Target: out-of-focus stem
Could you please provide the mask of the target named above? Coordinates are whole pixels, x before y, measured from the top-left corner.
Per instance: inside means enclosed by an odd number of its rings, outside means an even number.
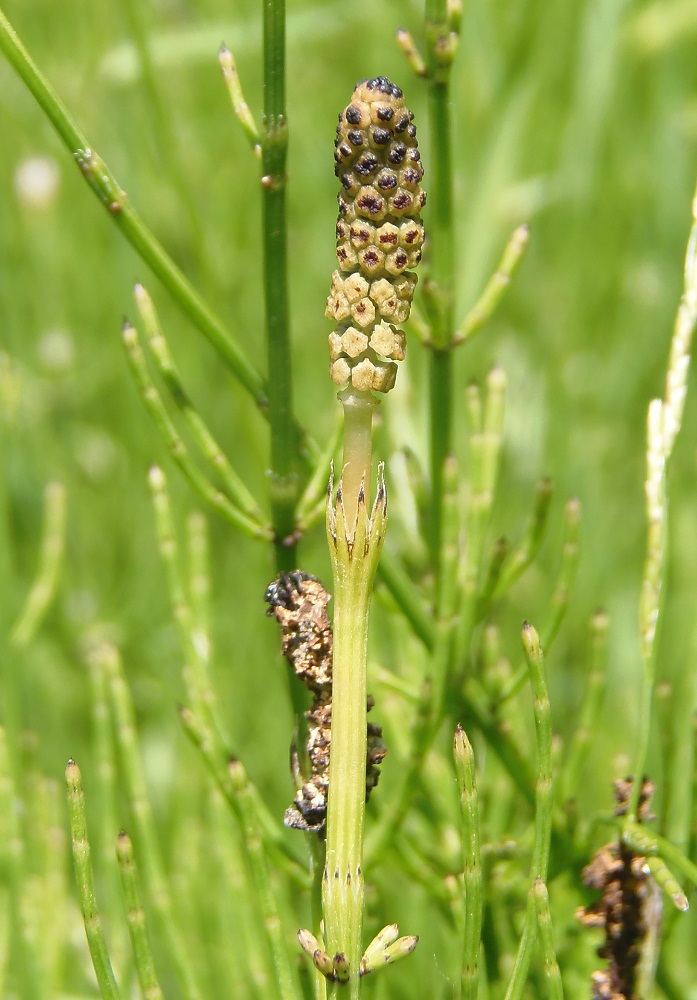
[[[91,957],[100,992],[104,1000],[120,1000],[121,995],[111,965],[96,900],[90,846],[87,834],[86,814],[80,769],[71,758],[66,767],[66,776],[67,794],[72,840],[72,850],[76,876],[84,924]]]
[[[433,503],[431,550],[433,562],[437,567],[440,554],[441,509],[443,484],[442,473],[445,457],[452,449],[452,369],[451,342],[454,331],[454,240],[453,189],[449,100],[450,71],[456,38],[450,30],[445,0],[426,0],[425,32],[427,44],[426,56],[429,85],[429,119],[431,139],[431,179],[429,201],[430,266],[428,280],[428,300],[432,334],[432,348],[430,360],[430,467]]]
[[[642,776],[644,772],[649,748],[653,693],[655,678],[656,635],[661,613],[661,594],[665,571],[668,514],[667,469],[675,442],[681,427],[694,329],[697,324],[697,194],[692,202],[692,225],[686,251],[683,294],[677,311],[669,356],[664,397],[652,400],[648,411],[646,499],[647,521],[647,546],[639,610],[641,647],[644,672],[641,698],[640,715],[632,772],[635,776],[627,811],[628,820],[636,820]]]
[[[51,482],[45,487],[43,501],[43,517],[42,536],[39,557],[38,571],[21,613],[10,635],[10,644],[17,649],[25,649],[38,628],[55,594],[59,578],[65,544],[66,518],[66,493],[64,485],[59,482]]]

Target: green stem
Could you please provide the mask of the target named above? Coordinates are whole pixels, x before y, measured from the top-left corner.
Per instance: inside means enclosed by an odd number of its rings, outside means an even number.
[[[547,888],[543,880],[539,879],[534,884],[531,892],[534,900],[544,960],[544,971],[547,989],[547,994],[550,1000],[563,1000],[563,990],[561,976],[555,950],[551,917]]]
[[[72,851],[85,930],[96,977],[103,1000],[120,1000],[120,992],[110,962],[100,917],[97,907],[90,847],[87,835],[86,812],[80,771],[74,760],[69,760],[65,771],[72,840]]]
[[[449,348],[454,331],[453,316],[454,294],[454,201],[451,148],[452,141],[449,102],[450,69],[454,50],[447,20],[446,0],[426,0],[425,32],[426,36],[429,84],[429,123],[431,139],[430,185],[429,198],[430,213],[429,226],[431,260],[429,278],[433,285],[432,294],[435,298],[432,320],[434,346],[441,351]]]
[[[330,498],[328,517],[328,538],[334,573],[334,628],[331,743],[326,860],[323,890],[323,902],[327,949],[340,976],[351,981],[350,1000],[358,996],[363,910],[363,884],[362,861],[366,787],[367,719],[367,685],[366,674],[369,606],[375,572],[384,534],[386,514],[386,492],[380,468],[376,500],[370,517],[364,495],[360,495],[355,520],[346,512],[340,483],[335,508]]]
[[[325,887],[325,909],[327,940],[330,955],[347,954],[350,970],[356,970],[361,956],[361,933],[363,913],[363,886],[362,863],[365,787],[367,681],[365,667],[367,648],[368,604],[365,594],[356,592],[355,579],[349,578],[342,589],[335,591],[331,764],[330,769],[330,807],[328,823]]]
[[[43,499],[43,522],[37,574],[25,601],[22,611],[10,634],[10,643],[15,649],[24,650],[36,633],[57,589],[64,552],[67,514],[66,509],[66,493],[64,485],[59,482],[51,482],[45,487]]]
[[[193,461],[186,445],[169,415],[160,394],[151,378],[147,362],[136,329],[127,324],[123,328],[123,341],[129,366],[144,403],[169,450],[172,457],[193,489],[204,501],[238,528],[255,538],[270,539],[269,529],[238,509],[225,494],[216,488]]]
[[[432,620],[426,607],[422,595],[410,578],[399,560],[385,549],[382,554],[378,569],[378,577],[391,595],[399,610],[409,623],[414,633],[428,651],[432,650],[434,642],[434,630]]]
[[[173,904],[169,881],[166,875],[157,836],[153,813],[147,791],[133,703],[125,679],[119,655],[115,647],[103,644],[92,651],[96,667],[104,671],[107,680],[111,711],[118,744],[119,760],[128,792],[144,879],[158,931],[166,943],[180,986],[182,996],[187,1000],[201,1000],[202,994],[199,988],[190,950],[186,948]]]
[[[141,894],[132,841],[125,832],[121,831],[117,839],[116,852],[120,870],[126,911],[126,916],[138,978],[144,997],[148,1000],[162,1000],[163,994],[158,982],[154,961],[146,929],[145,914],[141,900]]]
[[[218,475],[233,504],[259,524],[263,524],[264,517],[258,504],[232,466],[227,456],[207,426],[186,392],[183,381],[176,366],[152,300],[144,287],[138,283],[134,290],[134,299],[147,336],[152,358],[170,394],[172,401],[182,414],[197,445],[213,471]]]
[[[639,611],[641,646],[644,674],[633,771],[635,778],[627,808],[629,819],[636,819],[641,785],[649,750],[653,695],[656,671],[656,642],[657,630],[662,614],[662,592],[665,573],[668,521],[667,469],[682,422],[693,335],[697,322],[697,197],[692,201],[692,224],[685,257],[683,294],[678,307],[672,336],[663,400],[652,400],[648,412],[646,500],[647,518],[647,543]]]
[[[546,883],[548,870],[552,825],[553,791],[552,778],[552,737],[550,707],[544,670],[543,654],[537,633],[527,621],[523,627],[523,646],[528,665],[533,697],[537,751],[537,772],[535,806],[535,828],[531,870],[532,885],[528,898],[525,922],[514,967],[505,1000],[518,1000],[523,995],[537,932],[537,906],[535,888],[538,882]]]
[[[268,360],[268,393],[271,445],[270,496],[274,529],[277,567],[279,571],[292,569],[296,563],[294,534],[298,481],[294,465],[295,434],[292,419],[292,374],[289,329],[287,272],[286,165],[288,138],[285,101],[285,0],[263,0],[264,58],[264,122],[262,144],[262,205],[264,290]]]
[[[457,725],[454,741],[454,757],[460,796],[460,809],[463,864],[464,914],[464,934],[462,950],[461,982],[463,1000],[477,1000],[479,985],[479,958],[483,903],[483,876],[481,862],[480,838],[475,763],[473,749],[462,727]]]
[[[442,473],[445,457],[452,449],[452,374],[451,343],[454,330],[453,310],[454,300],[454,269],[453,188],[449,102],[449,80],[453,49],[448,43],[452,37],[449,30],[445,0],[426,0],[425,28],[429,87],[429,123],[431,138],[431,178],[429,200],[430,267],[427,287],[433,346],[430,357],[430,462],[433,508],[431,551],[434,566],[438,566],[442,509]]]

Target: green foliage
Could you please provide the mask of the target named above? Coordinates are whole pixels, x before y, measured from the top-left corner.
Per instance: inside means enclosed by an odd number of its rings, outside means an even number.
[[[331,145],[338,112],[356,80],[382,73],[402,85],[419,126],[428,195],[445,168],[428,154],[428,128],[445,114],[392,40],[399,24],[411,66],[436,73],[416,3],[307,4],[287,14],[289,278],[294,415],[311,436],[287,468],[300,439],[281,398],[266,408],[260,162],[249,146],[262,146],[262,44],[257,5],[202,1],[164,6],[39,1],[6,9],[26,45],[117,179],[83,156],[83,170],[110,204],[127,191],[127,209],[105,213],[8,62],[0,59],[0,298],[3,320],[0,348],[0,646],[3,741],[0,747],[0,994],[28,999],[99,996],[79,913],[84,904],[108,995],[129,995],[135,984],[170,998],[312,995],[312,965],[297,957],[296,929],[318,925],[317,850],[281,820],[293,793],[287,752],[303,697],[278,654],[279,636],[264,615],[263,593],[274,572],[268,538],[304,489],[299,565],[329,582],[329,560],[316,503],[332,448],[337,403],[327,373],[323,312],[334,256],[335,186]],[[612,806],[610,784],[642,760],[655,785],[656,824],[618,824],[625,846],[646,853],[654,876],[680,904],[695,875],[694,753],[695,463],[696,412],[690,395],[669,470],[670,532],[658,516],[646,567],[645,443],[647,403],[662,394],[697,166],[696,20],[683,1],[473,2],[466,4],[452,77],[454,198],[426,203],[423,220],[435,251],[430,274],[455,290],[445,309],[420,286],[400,380],[382,407],[375,451],[387,464],[389,527],[373,608],[368,681],[389,751],[366,813],[366,942],[393,923],[421,940],[414,954],[364,985],[381,997],[474,996],[472,921],[483,905],[479,996],[561,996],[586,998],[600,936],[575,922],[574,911],[590,901],[581,879]],[[685,997],[697,977],[694,915],[666,912],[655,996]],[[216,59],[222,37],[233,52],[251,117],[234,120]],[[80,771],[91,851],[73,879],[66,847],[70,822],[58,791],[68,757],[73,836],[84,845]],[[429,327],[462,343],[444,369],[419,343]],[[519,945],[536,936],[529,983],[509,983]],[[519,648],[521,620],[537,624],[545,652],[544,675],[526,636],[527,664]],[[143,223],[187,279],[151,254],[145,267]],[[136,389],[120,341],[123,313],[139,384]],[[463,519],[470,544],[462,561],[449,546]],[[662,614],[655,642],[645,637],[661,583]],[[141,403],[139,389],[162,428],[177,428],[165,445]],[[452,739],[458,722],[468,734],[453,768]],[[172,465],[162,476],[168,446],[198,495]],[[226,516],[189,516],[204,500]],[[286,150],[266,147],[264,155],[277,170]],[[282,209],[276,200],[265,209],[267,230]],[[440,445],[427,434],[451,421]],[[431,487],[443,501],[433,516]]]

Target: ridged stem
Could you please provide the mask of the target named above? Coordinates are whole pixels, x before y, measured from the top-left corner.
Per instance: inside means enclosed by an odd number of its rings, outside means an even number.
[[[464,926],[461,977],[462,1000],[477,1000],[479,986],[479,956],[483,906],[483,876],[482,872],[475,763],[473,749],[462,727],[457,725],[454,741],[454,758],[460,796],[460,808],[463,863]]]
[[[76,763],[71,759],[67,764],[65,773],[72,840],[72,852],[85,930],[91,957],[101,996],[106,1000],[120,1000],[121,994],[112,969],[96,900],[90,845],[87,834],[86,812],[80,771]]]
[[[296,436],[292,420],[292,374],[289,329],[287,273],[286,168],[288,137],[285,102],[285,0],[263,0],[264,63],[264,115],[262,145],[262,211],[264,292],[268,363],[268,409],[271,432],[271,461],[269,489],[275,538],[276,564],[279,571],[292,569],[296,564],[294,532],[298,479],[294,466]]]
[[[552,824],[553,792],[552,775],[552,736],[550,706],[544,669],[543,653],[536,630],[527,621],[523,627],[522,638],[532,688],[537,750],[537,774],[535,796],[535,826],[531,868],[532,885],[528,898],[525,922],[511,979],[504,1000],[518,1000],[523,995],[537,933],[537,907],[535,889],[538,882],[546,883],[548,871]]]
[[[107,681],[111,712],[117,739],[119,760],[129,797],[145,886],[148,894],[156,928],[166,945],[178,979],[182,996],[187,1000],[201,1000],[202,994],[198,984],[190,950],[186,948],[173,903],[169,880],[166,875],[157,836],[152,807],[148,797],[133,703],[126,683],[120,658],[116,648],[107,644],[102,644],[91,652],[96,668],[103,670]]]
[[[431,552],[434,565],[438,567],[442,511],[442,472],[446,456],[452,449],[452,365],[451,342],[454,332],[454,272],[453,187],[449,101],[449,84],[452,49],[448,46],[451,38],[445,0],[426,0],[425,28],[429,87],[428,101],[431,142],[429,208],[430,264],[428,280],[428,300],[432,333],[432,348],[430,358],[430,466],[433,506]]]
[[[323,889],[323,903],[327,952],[350,983],[350,1000],[358,996],[364,894],[362,864],[366,787],[367,721],[367,682],[366,677],[369,605],[375,573],[384,534],[386,514],[386,495],[382,472],[379,468],[377,496],[370,516],[364,494],[359,495],[355,520],[344,504],[343,487],[340,482],[335,505],[330,491],[328,511],[328,537],[334,575],[334,623],[331,752],[330,762],[326,861]]]
[[[162,1000],[163,994],[158,982],[154,961],[147,933],[145,913],[141,900],[141,891],[131,838],[122,830],[117,839],[116,852],[120,870],[126,911],[126,916],[138,978],[145,1000]]]

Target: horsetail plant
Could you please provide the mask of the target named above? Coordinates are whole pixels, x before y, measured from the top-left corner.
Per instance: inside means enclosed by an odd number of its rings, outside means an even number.
[[[286,127],[284,86],[284,2],[264,3],[264,122],[257,126],[240,84],[233,54],[222,48],[220,62],[233,105],[260,169],[268,372],[264,380],[145,227],[107,166],[80,133],[0,12],[0,44],[46,111],[117,227],[205,334],[272,425],[268,515],[248,491],[185,389],[149,295],[142,285],[135,286],[137,316],[145,337],[125,323],[126,356],[148,411],[177,465],[200,499],[248,537],[271,545],[281,574],[265,592],[291,669],[310,691],[312,705],[307,711],[296,693],[291,696],[299,725],[291,761],[295,790],[285,824],[304,831],[310,874],[287,843],[238,756],[230,754],[212,681],[205,524],[198,514],[188,522],[187,560],[180,552],[165,473],[151,468],[149,480],[173,617],[183,653],[186,705],[179,710],[183,731],[198,750],[219,815],[229,806],[238,843],[214,816],[216,847],[229,854],[228,871],[236,870],[220,896],[234,900],[225,927],[237,940],[230,946],[229,995],[253,992],[298,1000],[302,974],[289,949],[281,881],[309,898],[311,930],[300,930],[299,941],[318,973],[313,980],[316,1000],[344,993],[356,1000],[362,978],[406,955],[417,945],[416,936],[401,937],[396,923],[387,923],[363,951],[364,857],[369,868],[389,851],[459,929],[454,990],[470,1000],[484,992],[503,993],[503,976],[510,977],[507,998],[523,997],[536,941],[543,960],[538,973],[551,997],[562,997],[547,888],[564,864],[571,873],[587,840],[582,825],[568,822],[604,684],[607,620],[601,613],[593,621],[592,675],[554,795],[553,742],[542,649],[548,650],[567,608],[578,556],[578,501],[568,501],[564,550],[540,639],[531,625],[523,628],[525,663],[516,672],[505,658],[490,612],[536,557],[549,519],[553,488],[543,479],[535,498],[531,525],[517,546],[501,538],[487,550],[503,437],[506,377],[494,366],[483,388],[467,389],[468,481],[463,484],[454,446],[453,348],[471,341],[500,302],[527,246],[527,226],[515,229],[493,277],[459,323],[455,315],[456,245],[449,74],[460,35],[460,0],[426,0],[425,57],[403,29],[397,34],[409,66],[427,84],[433,148],[430,271],[424,284],[424,312],[413,323],[430,361],[430,428],[429,478],[411,456],[423,564],[420,582],[410,565],[382,552],[388,518],[384,466],[373,472],[372,426],[378,394],[390,392],[403,357],[409,315],[424,237],[422,171],[411,114],[400,89],[383,76],[361,81],[338,121],[335,168],[342,185],[337,226],[337,263],[326,315],[336,322],[329,337],[331,375],[344,415],[344,456],[336,490],[330,477],[326,524],[335,585],[333,627],[328,612],[330,594],[312,575],[290,568],[299,536],[317,516],[320,487],[336,445],[330,435],[322,457],[293,420],[285,245]],[[651,404],[648,487],[649,541],[641,615],[645,676],[634,781],[623,788],[627,817],[616,820],[618,843],[605,853],[615,867],[590,883],[604,890],[607,911],[621,881],[656,910],[657,885],[684,910],[687,897],[672,871],[695,882],[695,864],[644,825],[646,787],[640,780],[648,748],[660,588],[665,573],[666,468],[679,427],[696,309],[693,230],[686,269],[686,289],[672,352],[665,400]],[[96,722],[96,758],[111,806],[104,810],[102,830],[115,825],[115,775],[117,757],[133,818],[145,903],[184,997],[202,997],[204,974],[194,959],[161,854],[144,778],[134,712],[118,651],[109,643],[94,644],[88,658]],[[411,628],[421,661],[411,677],[390,675],[386,685],[414,711],[400,748],[405,764],[392,799],[372,831],[364,852],[365,805],[385,753],[380,727],[366,721],[371,705],[365,677],[371,592],[377,572]],[[102,996],[118,997],[94,896],[79,769],[71,760],[67,771],[73,850],[89,943]],[[430,755],[443,721],[464,721],[486,767],[487,787],[500,764],[511,781],[478,801],[473,748],[459,723],[455,732],[455,773],[460,793],[460,852],[450,835],[457,826],[438,799],[452,772]],[[124,832],[117,839],[136,969],[145,995],[159,997],[155,960],[149,952],[131,842]],[[537,742],[537,774],[528,764],[511,718],[513,699],[528,676],[531,681]],[[492,856],[523,863],[531,840],[530,872],[506,897],[490,892]],[[53,594],[59,555],[15,644],[26,645]],[[532,834],[503,842],[498,822],[520,806]],[[656,923],[650,943],[641,925],[636,951],[648,969],[658,951]],[[690,810],[689,792],[682,797],[682,843],[687,842]],[[518,945],[513,896],[527,904]],[[496,841],[480,843],[479,809],[488,811],[482,826]],[[426,820],[443,837],[422,838]],[[249,926],[234,927],[237,913],[249,913]],[[503,959],[519,946],[513,973]],[[418,794],[428,794],[428,811],[419,808]]]
[[[426,199],[420,185],[423,175],[412,112],[405,106],[402,90],[383,76],[359,82],[349,104],[339,116],[335,146],[336,173],[342,183],[336,232],[338,269],[334,271],[326,314],[338,324],[329,337],[331,379],[338,385],[345,418],[343,466],[335,497],[333,475],[329,484],[327,529],[334,581],[333,667],[326,856],[322,889],[326,950],[314,947],[314,937],[301,931],[301,945],[312,954],[317,969],[333,983],[350,982],[350,997],[359,996],[361,975],[412,951],[417,938],[398,938],[398,931],[384,930],[361,958],[364,897],[363,852],[367,754],[367,648],[370,596],[386,528],[387,497],[382,463],[378,466],[376,498],[370,509],[372,458],[372,414],[378,402],[371,392],[387,393],[395,384],[398,362],[404,359],[405,334],[397,327],[408,319],[416,278],[410,271],[420,260],[424,234],[420,213]]]

